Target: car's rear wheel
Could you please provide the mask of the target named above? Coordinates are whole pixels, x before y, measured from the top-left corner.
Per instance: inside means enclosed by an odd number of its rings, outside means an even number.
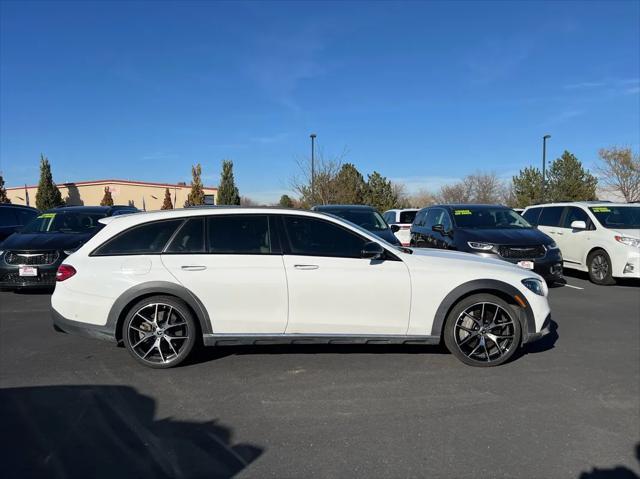
[[[596,250],[590,254],[587,261],[589,277],[592,282],[599,285],[612,285],[616,283],[612,276],[612,266],[611,261],[607,253],[603,250]]]
[[[465,298],[453,307],[449,314],[445,325],[444,340],[449,351],[464,363],[472,366],[487,367],[499,365],[509,360],[515,353],[520,343],[521,337],[521,326],[513,307],[499,297],[489,294],[477,294]]]
[[[142,300],[134,305],[130,310],[123,324],[122,336],[124,344],[131,355],[139,362],[149,367],[156,368],[167,368],[176,366],[185,360],[195,345],[196,341],[197,330],[193,315],[185,303],[176,298],[168,296],[154,296]]]

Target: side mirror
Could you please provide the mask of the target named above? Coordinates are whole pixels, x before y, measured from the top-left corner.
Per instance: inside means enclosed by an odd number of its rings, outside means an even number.
[[[446,232],[443,224],[437,224],[432,227],[432,231],[437,232],[438,232],[442,235],[445,236],[449,233]]]
[[[389,226],[391,227],[390,228],[393,233],[399,232],[400,228],[397,224],[393,224]]]
[[[587,228],[585,221],[573,221],[570,226],[571,226],[572,229],[577,230],[586,230]]]
[[[373,259],[371,260],[381,259],[384,255],[385,250],[379,243],[375,242],[367,242],[363,247],[361,253],[362,258]]]

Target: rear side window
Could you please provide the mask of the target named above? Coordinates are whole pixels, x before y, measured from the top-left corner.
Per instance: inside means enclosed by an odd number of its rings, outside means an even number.
[[[271,238],[268,216],[264,215],[246,215],[242,214],[230,216],[212,216],[208,218],[208,245],[209,253],[218,254],[268,254],[272,253]]]
[[[533,208],[526,210],[522,215],[527,222],[533,225],[537,225],[540,214],[542,210],[542,208]]]
[[[14,226],[19,224],[15,214],[14,213],[13,208],[0,208],[0,226]]]
[[[553,207],[544,207],[538,223],[539,225],[548,226],[559,226],[564,207],[560,206]]]
[[[205,253],[205,220],[202,216],[201,218],[193,218],[186,221],[178,231],[165,251],[165,253],[191,254],[200,253]]]
[[[417,211],[406,211],[400,213],[400,218],[399,223],[406,224],[412,224],[416,216]]]
[[[183,219],[175,219],[148,223],[133,227],[120,234],[107,242],[94,251],[93,255],[98,256],[132,255],[135,254],[156,254],[161,253],[168,241],[179,226],[183,223]]]
[[[363,238],[335,224],[314,218],[286,216],[284,221],[289,239],[291,254],[295,255],[361,258],[363,246],[366,242]]]

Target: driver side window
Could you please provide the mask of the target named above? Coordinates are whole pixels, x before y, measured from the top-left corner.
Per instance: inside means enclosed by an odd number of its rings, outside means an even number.
[[[285,216],[284,223],[289,241],[290,253],[294,255],[357,258],[361,258],[363,246],[367,241],[363,238],[341,227],[330,222],[309,217]]]

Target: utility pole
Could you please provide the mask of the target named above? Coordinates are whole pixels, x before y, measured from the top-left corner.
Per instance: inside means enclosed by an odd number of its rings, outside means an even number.
[[[315,139],[317,135],[314,133],[310,134],[311,142],[311,202],[313,203],[315,200]]]
[[[546,181],[546,140],[552,137],[548,134],[543,136],[543,146],[542,169],[542,184],[541,199],[541,203],[545,203]]]

